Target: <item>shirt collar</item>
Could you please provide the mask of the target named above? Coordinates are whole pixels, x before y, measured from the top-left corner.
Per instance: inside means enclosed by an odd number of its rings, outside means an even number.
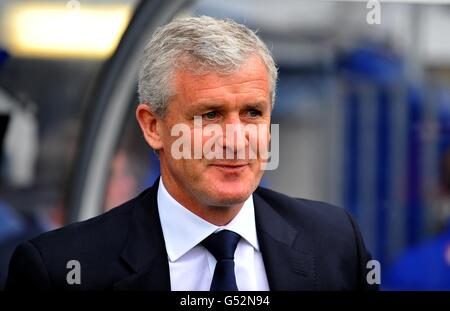
[[[259,252],[259,247],[256,230],[253,197],[252,195],[245,201],[243,206],[236,216],[226,226],[217,226],[201,218],[190,211],[175,200],[170,194],[165,187],[161,177],[160,179],[157,196],[158,211],[160,216],[161,222],[166,248],[170,261],[173,262],[177,260],[197,245],[212,233],[225,229],[238,233],[244,239],[254,247]]]

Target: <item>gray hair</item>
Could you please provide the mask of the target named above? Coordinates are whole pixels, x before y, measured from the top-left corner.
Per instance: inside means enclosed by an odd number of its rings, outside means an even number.
[[[275,99],[277,76],[277,69],[271,53],[259,37],[251,30],[245,26],[229,19],[222,20],[206,16],[199,17],[186,17],[175,20],[168,24],[157,29],[145,48],[140,67],[138,85],[139,99],[141,103],[147,103],[156,114],[161,116],[165,114],[170,97],[175,95],[172,77],[176,68],[192,65],[189,69],[197,73],[209,72],[213,71],[223,74],[230,74],[234,72],[253,54],[257,55],[267,67],[272,109]]]

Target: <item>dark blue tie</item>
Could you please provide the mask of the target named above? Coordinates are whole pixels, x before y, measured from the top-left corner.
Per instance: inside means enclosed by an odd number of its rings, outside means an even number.
[[[210,291],[238,291],[235,277],[234,266],[235,266],[234,259],[234,253],[241,237],[237,233],[227,230],[223,230],[212,234],[202,241],[202,245],[214,256],[217,261],[210,289]]]

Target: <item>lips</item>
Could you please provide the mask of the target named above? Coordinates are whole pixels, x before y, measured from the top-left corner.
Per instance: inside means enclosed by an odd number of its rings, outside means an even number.
[[[213,166],[231,167],[239,167],[248,165],[248,162],[215,162],[213,163],[209,164]]]
[[[231,162],[228,162],[224,163],[214,163],[209,165],[223,170],[230,171],[238,171],[248,166],[248,163]]]

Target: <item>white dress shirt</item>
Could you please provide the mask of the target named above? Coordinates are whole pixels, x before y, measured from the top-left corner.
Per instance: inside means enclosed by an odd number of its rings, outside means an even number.
[[[258,242],[255,221],[253,197],[248,198],[239,212],[230,223],[224,226],[216,226],[196,215],[180,204],[169,194],[160,178],[157,196],[158,209],[168,256],[171,288],[172,291],[209,291],[213,276],[216,263],[215,258],[199,243],[213,233],[225,229],[238,233],[241,237],[235,252],[235,271],[237,287],[241,291],[264,291],[269,289],[266,273]]]

